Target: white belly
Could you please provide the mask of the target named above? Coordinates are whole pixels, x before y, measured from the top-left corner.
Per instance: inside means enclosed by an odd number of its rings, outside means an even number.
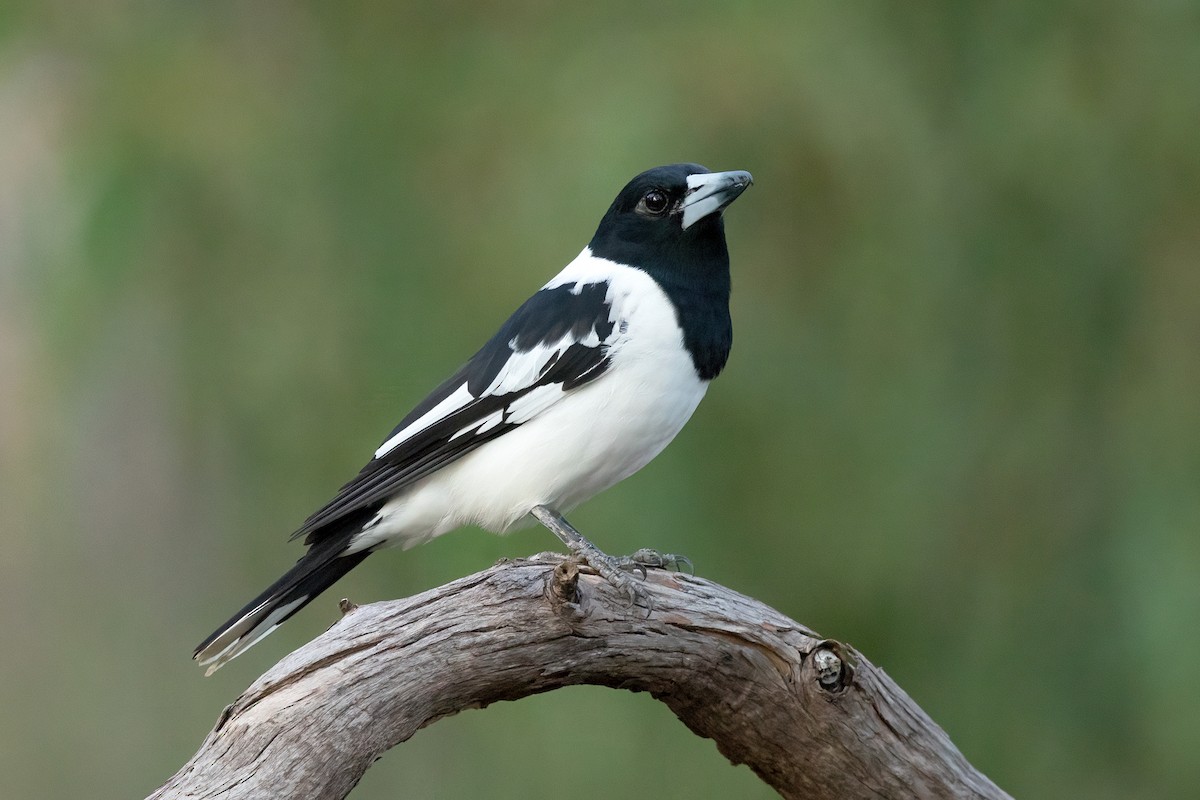
[[[563,513],[636,472],[657,456],[684,426],[703,396],[707,385],[698,379],[689,359],[673,378],[663,374],[662,370],[638,369],[646,374],[627,374],[624,380],[601,380],[582,388],[567,402],[561,402],[536,419],[480,449],[452,467],[454,474],[449,482],[457,490],[454,519],[449,527],[472,523],[499,533],[518,527],[534,505],[544,504]]]

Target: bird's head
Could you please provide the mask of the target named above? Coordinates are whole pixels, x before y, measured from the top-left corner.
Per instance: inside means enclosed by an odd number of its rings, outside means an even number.
[[[697,259],[707,261],[718,255],[727,263],[721,212],[752,183],[752,176],[746,171],[712,172],[700,165],[684,163],[653,168],[636,176],[621,190],[601,221],[590,245],[593,255],[629,265],[652,269],[656,261],[665,260],[677,267]]]

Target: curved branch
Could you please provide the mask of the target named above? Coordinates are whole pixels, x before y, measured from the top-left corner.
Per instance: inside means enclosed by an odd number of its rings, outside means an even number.
[[[826,640],[761,603],[702,579],[651,569],[645,585],[654,611],[630,610],[608,584],[559,555],[545,554],[504,564],[410,598],[358,607],[343,601],[344,617],[328,631],[280,661],[226,708],[196,755],[151,798],[346,797],[376,757],[430,723],[458,712],[579,683],[650,692],[695,733],[712,739],[732,763],[744,763],[787,798],[928,797],[1008,797],[964,759],[945,734],[885,673],[848,646]]]

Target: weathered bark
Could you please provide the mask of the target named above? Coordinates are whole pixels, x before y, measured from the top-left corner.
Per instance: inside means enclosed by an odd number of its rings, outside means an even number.
[[[345,798],[376,757],[425,726],[460,711],[580,683],[651,692],[697,734],[714,739],[722,753],[734,763],[745,763],[786,798],[1008,797],[964,759],[945,734],[886,674],[848,646],[826,640],[757,601],[700,578],[651,570],[645,584],[654,610],[632,609],[609,585],[558,555],[542,554],[532,559],[506,563],[407,599],[356,607],[344,603],[345,615],[329,631],[280,661],[225,710],[197,754],[152,798]]]

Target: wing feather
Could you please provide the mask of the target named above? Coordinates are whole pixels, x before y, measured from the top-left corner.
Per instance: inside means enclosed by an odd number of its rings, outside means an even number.
[[[544,412],[570,392],[602,375],[609,365],[609,348],[616,327],[606,281],[583,284],[565,284],[542,289],[522,305],[483,348],[407,415],[382,444],[371,461],[325,505],[309,517],[291,538],[306,537],[308,545],[323,539],[323,533],[348,514],[382,503],[399,491]]]

